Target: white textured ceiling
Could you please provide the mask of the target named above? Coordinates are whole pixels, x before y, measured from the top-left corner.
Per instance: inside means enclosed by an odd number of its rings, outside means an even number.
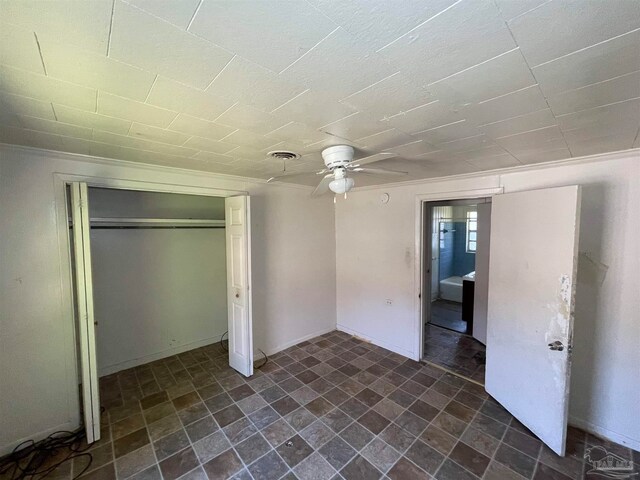
[[[281,162],[264,158],[269,150],[288,149],[303,154],[301,161],[287,163],[287,171],[313,171],[323,165],[319,153],[324,146],[346,143],[357,147],[361,155],[382,151],[396,152],[400,157],[382,162],[382,166],[410,171],[409,179],[450,175],[640,147],[640,0],[290,0],[73,0],[0,0],[0,142],[266,179],[284,168]],[[385,183],[386,178],[369,177],[357,183]]]

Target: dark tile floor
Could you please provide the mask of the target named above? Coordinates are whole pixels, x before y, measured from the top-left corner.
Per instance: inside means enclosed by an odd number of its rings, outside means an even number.
[[[430,324],[450,329],[460,333],[467,333],[468,325],[466,321],[462,320],[462,304],[460,303],[439,299],[431,302],[431,317]]]
[[[102,424],[103,439],[92,446],[93,463],[83,479],[187,480],[224,479],[374,480],[380,478],[395,480],[548,479],[560,480],[584,478],[584,448],[599,444],[627,459],[633,454],[628,448],[602,442],[580,430],[570,429],[567,458],[558,458],[485,393],[483,388],[432,366],[420,364],[340,332],[332,332],[275,354],[267,365],[250,378],[244,378],[229,368],[225,351],[215,344],[103,378],[101,382],[102,403],[106,408]],[[67,479],[84,469],[86,458],[78,458],[55,472],[53,479]]]
[[[486,350],[484,345],[472,337],[426,323],[424,335],[424,360],[443,367],[453,372],[484,384],[486,356]]]

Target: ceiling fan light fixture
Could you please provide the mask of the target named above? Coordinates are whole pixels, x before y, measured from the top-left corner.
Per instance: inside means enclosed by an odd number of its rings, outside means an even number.
[[[348,177],[339,178],[335,179],[329,183],[329,189],[333,192],[337,194],[343,194],[351,190],[355,185],[353,178]]]

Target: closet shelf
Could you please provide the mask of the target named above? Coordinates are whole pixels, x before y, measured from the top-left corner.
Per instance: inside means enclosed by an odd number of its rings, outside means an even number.
[[[182,219],[150,218],[99,217],[93,217],[88,220],[92,227],[141,227],[145,228],[162,227],[198,227],[202,228],[209,227],[213,227],[224,228],[225,224],[225,220],[202,219]]]

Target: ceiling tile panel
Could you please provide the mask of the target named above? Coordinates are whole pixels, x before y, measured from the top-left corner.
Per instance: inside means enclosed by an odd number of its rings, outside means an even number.
[[[83,138],[88,140],[92,140],[92,129],[71,124],[68,124],[57,121],[22,115],[19,115],[19,120],[22,126],[27,129],[40,131],[53,134],[79,138]]]
[[[468,119],[479,125],[490,123],[516,117],[536,111],[544,109],[548,107],[546,100],[539,87],[536,85],[528,87],[475,104],[471,104],[464,106],[461,110],[463,115]]]
[[[373,51],[381,48],[452,5],[457,0],[406,0],[399,2],[391,2],[387,0],[353,0],[349,1],[337,0],[311,0],[309,1],[328,17],[343,27],[359,41],[367,43]]]
[[[99,91],[97,106],[97,113],[158,127],[167,127],[178,114],[172,111],[156,107],[140,102],[133,101],[119,96],[113,95]]]
[[[552,96],[547,99],[550,106],[555,115],[561,115],[600,106],[640,97],[640,70],[632,73],[601,82],[574,90],[569,91]]]
[[[384,122],[389,126],[410,134],[447,124],[453,123],[464,119],[460,114],[453,111],[449,106],[442,102],[436,100],[434,101],[400,113],[385,119]]]
[[[173,79],[185,84],[204,89],[232,58],[232,54],[210,43],[160,19],[118,0],[115,0],[115,7],[109,53],[109,57]]]
[[[0,65],[0,90],[10,93],[61,104],[91,111],[95,111],[96,105],[96,90],[67,82],[62,81],[8,66]]]
[[[515,49],[499,56],[461,72],[453,75],[428,87],[436,97],[454,105],[464,105],[470,102],[479,102],[487,100],[535,85],[536,82],[519,49]]]
[[[234,104],[235,102],[227,98],[219,97],[194,88],[164,77],[158,76],[146,100],[146,103],[170,110],[177,111],[208,120],[214,120]]]
[[[55,120],[53,109],[50,102],[35,99],[18,95],[15,95],[0,91],[0,102],[2,113],[17,113],[50,120]]]
[[[566,159],[572,156],[566,145],[558,149],[546,150],[535,149],[535,151],[531,151],[517,155],[518,160],[523,164],[532,164]]]
[[[177,26],[182,29],[186,29],[194,15],[201,0],[182,0],[178,1],[172,0],[127,0],[128,3],[136,7]]]
[[[236,128],[218,124],[185,114],[181,113],[172,121],[169,130],[170,130],[182,133],[188,135],[193,135],[207,138],[215,140],[219,140],[233,132]]]
[[[370,86],[343,99],[341,103],[348,105],[356,110],[366,111],[376,115],[378,119],[391,116],[427,103],[434,100],[426,85],[418,85],[402,73],[398,72]]]
[[[495,0],[498,6],[504,19],[508,21],[516,17],[532,10],[552,0]]]
[[[482,134],[462,138],[446,142],[436,143],[433,146],[446,151],[457,152],[472,151],[480,149],[483,150],[488,147],[494,145],[494,141],[486,135]],[[504,151],[499,152],[504,154]]]
[[[62,122],[115,133],[120,134],[127,134],[131,125],[131,121],[111,117],[91,112],[67,107],[63,105],[55,104],[53,105],[57,119]]]
[[[138,138],[173,145],[183,145],[191,136],[182,133],[139,123],[133,122],[129,130],[129,135]]]
[[[234,158],[230,156],[204,151],[199,151],[194,157],[194,159],[211,162],[218,164],[228,165],[234,163]]]
[[[339,28],[321,42],[313,49],[284,71],[281,75],[298,84],[306,86],[317,92],[324,94],[327,99],[339,100],[363,89],[395,73],[397,69],[388,64],[383,58],[371,50],[368,45],[358,42],[343,29]]]
[[[189,31],[272,71],[279,72],[302,56],[336,28],[336,24],[307,3],[296,0],[280,0],[276,2],[265,2],[261,0],[204,0],[190,26]]]
[[[404,158],[412,159],[413,158],[422,158],[425,154],[434,152],[434,151],[438,150],[437,148],[425,141],[421,140],[415,140],[411,142],[403,145],[393,147],[388,149],[389,152],[395,153]]]
[[[295,122],[291,122],[271,132],[266,136],[278,140],[288,140],[296,142],[302,145],[306,145],[318,142],[323,140],[326,138],[326,134],[311,128],[301,123]]]
[[[333,100],[329,100],[317,92],[311,90],[307,90],[274,109],[272,112],[283,118],[302,123],[316,129],[320,127],[334,122],[351,114],[357,110]]]
[[[252,107],[237,103],[227,110],[215,120],[217,123],[247,130],[264,135],[284,125],[289,122],[275,115],[270,114]]]
[[[382,150],[391,149],[396,146],[403,145],[414,141],[413,137],[410,135],[393,128],[391,128],[382,132],[355,140],[365,148],[370,149]]]
[[[2,19],[40,34],[46,34],[55,37],[60,41],[102,54],[106,54],[108,42],[113,0],[60,0],[54,1],[32,0],[3,0],[0,5]]]
[[[636,0],[596,1],[575,0],[550,1],[536,9],[509,22],[509,26],[529,63],[533,67],[568,54],[640,28],[640,9]]]
[[[600,126],[605,129],[609,129],[614,130],[617,125],[625,126],[632,125],[635,129],[640,123],[640,99],[636,99],[603,106],[564,115],[557,117],[558,124],[563,131],[595,126]],[[610,131],[609,134],[615,134],[615,131]]]
[[[40,74],[44,74],[43,66],[38,49],[36,38],[33,31],[6,23],[0,21],[0,64],[4,64],[31,71]]]
[[[552,126],[531,131],[503,137],[497,138],[496,142],[502,146],[508,151],[511,152],[519,148],[533,147],[539,144],[563,139],[561,131],[558,126]]]
[[[616,38],[533,68],[532,70],[544,93],[548,98],[558,93],[582,87],[640,70],[640,56],[638,52],[640,45],[640,29]]]
[[[465,120],[461,120],[450,124],[440,126],[415,133],[414,136],[421,138],[433,144],[443,143],[477,136],[482,133],[471,123]]]
[[[290,82],[287,76],[280,76],[261,66],[240,57],[236,56],[215,79],[206,90],[209,93],[267,111],[275,109],[304,91],[305,87]]]
[[[615,151],[625,150],[631,148],[634,141],[635,134],[629,131],[619,135],[612,135],[579,140],[568,142],[573,156],[579,156],[592,155]]]
[[[189,157],[196,154],[197,150],[189,148],[151,141],[138,138],[110,133],[97,130],[93,132],[93,139],[99,142],[112,144],[132,148],[180,156]]]
[[[201,137],[191,136],[182,146],[212,153],[222,154],[226,154],[237,147],[235,145],[228,143],[216,141]]]
[[[103,55],[54,41],[49,36],[39,37],[41,48],[48,76],[98,89],[135,100],[144,101],[150,90],[155,78],[154,74],[109,58]]]
[[[493,0],[462,0],[444,12],[382,49],[380,53],[406,74],[410,75],[421,82],[432,83],[504,53],[517,47]]]
[[[388,125],[378,120],[367,112],[359,112],[351,115],[331,124],[321,127],[321,130],[329,134],[351,140],[368,136],[378,133],[388,129]]]
[[[542,110],[510,119],[482,125],[479,126],[479,129],[489,136],[495,138],[502,137],[546,127],[553,126],[557,124],[556,120],[550,109],[547,108]]]
[[[238,146],[242,146],[259,150],[267,148],[280,142],[276,139],[270,138],[251,132],[241,129],[234,131],[224,138],[224,142],[233,144]]]
[[[511,167],[521,165],[521,163],[509,154],[502,154],[504,155],[493,156],[481,158],[471,159],[465,160],[470,164],[475,167],[481,170],[489,170],[494,169]]]

